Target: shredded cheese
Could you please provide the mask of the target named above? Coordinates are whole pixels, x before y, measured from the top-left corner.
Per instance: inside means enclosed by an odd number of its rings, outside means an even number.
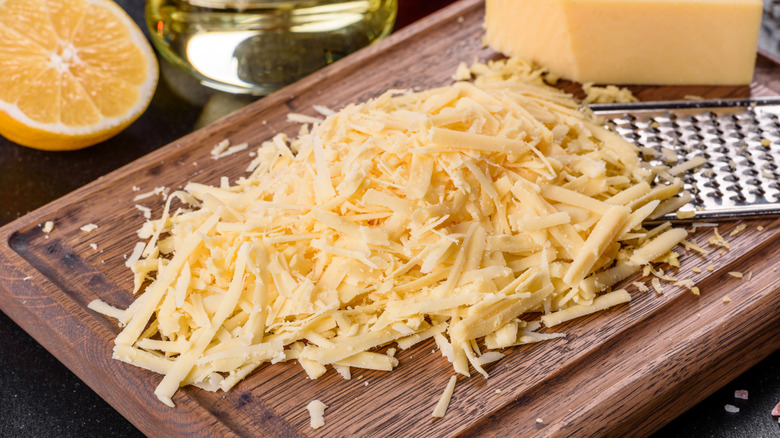
[[[457,377],[453,375],[449,380],[447,385],[444,391],[433,412],[432,416],[436,418],[443,418],[449,405],[456,385]]]
[[[312,429],[317,429],[325,425],[324,418],[324,412],[327,407],[328,406],[318,400],[313,400],[306,407],[309,413],[310,417],[310,425]]]
[[[80,227],[80,230],[87,233],[93,231],[98,228],[98,226],[94,224],[90,223],[91,224],[82,225],[84,226]]]
[[[727,249],[730,249],[730,245],[728,241],[726,241],[724,237],[719,234],[717,226],[713,230],[713,235],[708,241],[709,244],[713,246],[720,247]]]
[[[729,235],[730,237],[734,237],[741,233],[742,231],[746,229],[747,225],[743,224],[740,224],[735,227],[735,228]]]
[[[192,384],[208,390],[228,390],[262,363],[296,360],[312,380],[332,368],[348,379],[352,368],[390,371],[399,364],[394,355],[375,351],[395,342],[402,350],[432,337],[457,374],[469,375],[471,369],[487,377],[484,365],[503,358],[503,353],[480,350],[479,337],[489,349],[561,338],[560,333],[538,333],[541,321],[523,322],[522,316],[541,313],[546,327],[630,301],[624,289],[608,293],[608,288],[655,261],[677,261],[671,249],[688,235],[667,223],[649,231],[641,224],[654,210],[681,191],[681,180],[651,186],[655,173],[640,162],[637,147],[604,128],[569,95],[545,85],[541,71],[514,59],[471,66],[468,82],[417,92],[392,90],[366,103],[350,105],[339,111],[317,110],[323,117],[292,115],[289,119],[307,124],[296,139],[280,133],[260,146],[246,176],[231,183],[223,177],[217,186],[191,183],[170,195],[162,188],[135,197],[135,201],[160,193],[166,201],[160,219],[146,221],[138,235],[146,241],[138,243],[127,261],[135,276],[136,300],[123,312],[95,305],[125,325],[115,341],[114,358],[164,374],[154,394],[169,406],[178,387]],[[443,415],[456,380],[453,376],[435,412]],[[216,157],[228,152],[229,142],[220,142],[211,153]],[[171,211],[171,199],[177,198],[190,207]],[[659,293],[658,277],[650,281]]]
[[[164,199],[166,196],[167,188],[163,187],[157,187],[150,191],[142,194],[136,195],[133,199],[133,201],[138,201],[157,195],[161,195]]]
[[[124,315],[124,311],[120,309],[110,305],[98,299],[99,300],[94,300],[88,304],[88,308],[94,311],[113,318],[119,319]]]
[[[217,160],[244,150],[248,149],[248,143],[243,143],[228,147],[226,149],[222,150],[215,154],[213,149],[212,154],[212,159]]]
[[[627,103],[639,101],[628,88],[622,87],[618,87],[614,85],[610,85],[603,87],[594,86],[593,83],[586,83],[582,85],[582,87],[586,94],[583,104],[598,103]]]

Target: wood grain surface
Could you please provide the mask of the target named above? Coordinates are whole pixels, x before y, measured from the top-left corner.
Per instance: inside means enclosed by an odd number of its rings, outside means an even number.
[[[106,176],[0,229],[0,308],[147,435],[240,436],[647,436],[780,347],[780,219],[741,221],[748,227],[738,236],[728,238],[732,248],[703,257],[686,252],[676,276],[695,280],[702,292],[700,297],[668,285],[663,295],[638,292],[629,279],[623,284],[633,295],[631,303],[555,327],[567,338],[504,350],[506,357],[488,368],[490,378],[460,376],[450,407],[444,419],[432,419],[431,413],[453,370],[430,341],[399,353],[400,366],[390,374],[376,371],[356,372],[348,382],[332,371],[312,382],[295,362],[264,366],[228,393],[213,393],[185,387],[174,396],[175,408],[167,408],[152,393],[161,376],[111,359],[112,342],[119,329],[114,322],[85,308],[96,297],[122,308],[131,303],[132,273],[123,263],[137,241],[136,233],[145,219],[135,204],[146,205],[159,217],[162,205],[159,195],[135,202],[133,197],[158,187],[179,188],[189,181],[218,185],[220,176],[241,177],[249,159],[244,153],[213,161],[209,152],[223,138],[256,146],[277,132],[297,133],[297,125],[285,121],[290,110],[314,115],[313,103],[334,108],[371,98],[389,89],[430,87],[449,83],[458,63],[499,56],[481,45],[483,6],[480,0],[463,0],[293,85]],[[641,100],[680,98],[691,93],[705,97],[740,97],[780,94],[780,68],[759,56],[754,84],[750,87],[635,87]],[[305,404],[316,398],[328,405],[323,429],[311,430]],[[690,238],[705,247],[713,229],[705,227]],[[718,231],[727,237],[738,222],[723,222]],[[78,228],[92,222],[100,228],[86,234]],[[56,225],[47,236],[40,225],[50,220]],[[740,280],[728,274],[731,270],[747,274]],[[576,84],[562,84],[568,91],[579,92]]]

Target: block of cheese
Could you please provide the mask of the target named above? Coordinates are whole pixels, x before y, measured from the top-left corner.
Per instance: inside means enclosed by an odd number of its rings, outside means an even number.
[[[762,0],[486,0],[486,40],[490,47],[509,56],[521,57],[537,63],[564,78],[584,83],[683,85],[688,84],[727,85],[749,84],[752,80],[762,11]]]

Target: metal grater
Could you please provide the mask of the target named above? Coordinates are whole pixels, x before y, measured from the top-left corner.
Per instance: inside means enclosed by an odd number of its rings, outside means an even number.
[[[696,210],[695,218],[715,220],[780,215],[780,111],[780,98],[770,98],[723,100],[710,100],[591,105],[595,113],[605,118],[609,127],[636,145],[653,148],[660,153],[662,147],[672,149],[681,161],[702,155],[707,161],[701,168],[687,171],[683,178],[685,189],[693,195],[693,199],[686,207]],[[646,160],[652,165],[663,164],[660,158]],[[680,221],[674,214],[665,216],[663,220]]]

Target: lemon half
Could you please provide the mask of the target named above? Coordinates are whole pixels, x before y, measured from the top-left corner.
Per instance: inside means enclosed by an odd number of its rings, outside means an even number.
[[[114,136],[140,116],[151,101],[158,79],[158,65],[153,51],[140,29],[120,7],[108,0],[0,0],[0,135],[18,144],[44,150],[73,150],[89,146]]]

